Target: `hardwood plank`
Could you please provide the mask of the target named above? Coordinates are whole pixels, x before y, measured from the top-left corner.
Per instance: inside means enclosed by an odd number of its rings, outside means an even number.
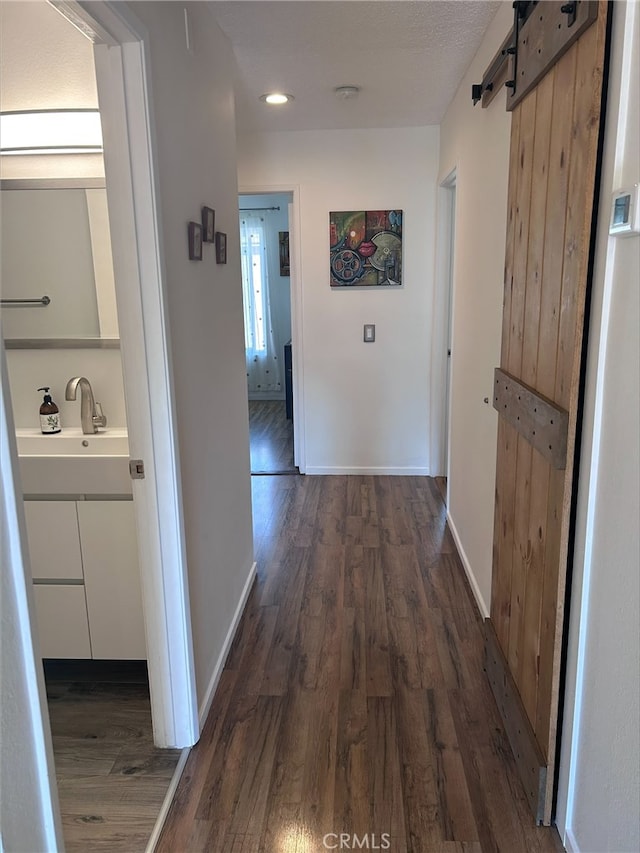
[[[265,660],[260,691],[263,695],[284,695],[287,690],[292,663],[298,623],[290,617],[292,613],[299,613],[303,595],[309,556],[308,549],[291,548],[278,566],[278,570],[274,572],[280,579],[274,600],[278,600],[277,616],[272,637],[271,647]]]
[[[60,777],[65,776],[89,776],[93,777],[109,775],[113,768],[123,748],[122,739],[107,740],[85,739],[67,735],[53,735],[53,744],[55,759],[56,775]]]
[[[347,832],[361,836],[370,832],[370,800],[367,747],[368,743],[367,723],[368,719],[366,692],[357,690],[342,690],[340,694],[337,723],[337,744],[335,794],[335,802],[333,812],[333,826]]]
[[[377,547],[380,543],[380,534],[377,509],[377,504],[374,481],[374,477],[366,477],[361,486],[362,518],[363,520],[362,543],[365,547]]]
[[[277,737],[280,728],[283,711],[283,697],[262,696],[258,699],[253,721],[250,741],[246,754],[252,758],[244,767],[242,777],[237,792],[229,828],[229,835],[242,834],[253,838],[252,843],[257,847],[263,825],[276,753]]]
[[[522,365],[526,296],[527,259],[530,227],[530,200],[533,175],[533,162],[536,128],[536,110],[538,93],[534,90],[523,101],[518,108],[521,112],[517,168],[518,172],[516,188],[516,212],[513,243],[511,302],[508,351],[502,355],[501,367],[516,377],[520,375]]]
[[[292,675],[304,690],[324,690],[329,688],[340,667],[341,628],[343,613],[344,568],[345,550],[343,546],[317,545],[312,554],[301,604],[294,650],[295,659],[292,665]]]
[[[492,576],[491,615],[501,647],[506,654],[509,648],[512,590],[513,564],[513,544],[514,530],[513,509],[516,491],[516,466],[518,434],[504,419],[500,418],[498,424],[498,454],[496,474],[496,499],[494,525],[494,539],[492,561]]]
[[[544,574],[543,583],[539,648],[539,678],[536,715],[534,729],[544,754],[548,755],[554,744],[551,733],[555,728],[549,710],[558,694],[559,684],[559,657],[564,609],[564,592],[566,585],[567,535],[564,529],[566,520],[565,473],[551,470],[549,474],[549,494],[547,510],[547,531],[545,547],[545,559],[551,561]]]
[[[559,350],[567,356],[557,360],[554,399],[570,412],[574,411],[578,392],[586,290],[598,139],[597,128],[599,124],[603,70],[603,55],[607,14],[606,5],[602,3],[598,20],[582,37],[576,45],[576,76],[568,186],[568,200],[565,233],[565,252],[562,281],[562,291],[559,327]]]
[[[366,631],[366,668],[367,692],[369,696],[388,696],[392,694],[391,664],[389,650],[389,641],[382,561],[379,549],[364,549],[365,587],[364,616]]]
[[[521,110],[514,110],[511,117],[511,126],[508,193],[507,208],[507,223],[504,278],[503,313],[501,350],[502,356],[502,363],[505,364],[508,357],[511,322],[511,299],[514,281],[514,273],[513,269],[518,197],[518,182],[520,174],[517,165],[520,147]]]
[[[307,832],[319,840],[325,834],[334,830],[335,789],[336,783],[338,722],[339,691],[326,690],[315,694],[315,706],[319,713],[313,714],[309,722],[308,737],[303,774],[303,798],[301,804],[301,821]]]
[[[311,478],[310,487],[302,490],[303,504],[298,515],[297,529],[293,544],[300,546],[311,546],[315,540],[315,525],[319,510],[320,493],[322,486],[321,478]]]
[[[451,713],[448,690],[428,690],[426,713],[427,727],[434,764],[434,771],[440,804],[444,837],[449,840],[473,842],[478,841],[478,834],[472,809],[463,766],[459,752],[457,737]]]
[[[320,544],[330,545],[343,543],[345,519],[347,507],[346,478],[337,476],[324,477],[320,499],[324,511],[318,515],[317,540]]]
[[[509,643],[507,657],[511,671],[515,678],[520,670],[521,649],[519,644],[521,636],[521,626],[524,610],[524,599],[527,575],[531,559],[531,544],[528,538],[531,491],[531,470],[533,449],[527,440],[518,434],[516,457],[516,487],[513,509],[513,521],[514,525],[510,614]]]
[[[526,268],[524,321],[522,363],[519,379],[533,388],[537,388],[538,345],[540,328],[541,287],[544,270],[544,229],[539,226],[544,221],[547,199],[554,79],[552,71],[539,83],[536,102],[535,133],[533,155]]]
[[[398,724],[398,745],[401,763],[401,781],[405,814],[405,829],[408,849],[420,849],[421,845],[436,845],[446,839],[446,816],[442,811],[430,741],[425,713],[428,699],[426,691],[415,691],[398,688],[394,695]]]
[[[206,778],[199,793],[199,800],[194,816],[199,820],[208,821],[212,827],[208,842],[213,849],[223,840],[231,821],[238,788],[241,783],[249,754],[249,745],[253,743],[252,732],[256,716],[259,697],[254,695],[243,697],[236,688],[230,709],[224,720],[218,749],[214,751],[211,757]]]
[[[547,511],[549,495],[549,463],[534,450],[532,454],[531,477],[530,506],[527,539],[531,546],[524,589],[524,603],[521,624],[521,633],[518,644],[521,650],[517,678],[521,698],[531,722],[535,726],[538,698],[540,630],[545,567],[547,526]]]
[[[561,303],[561,283],[563,275],[565,228],[558,225],[565,221],[568,192],[569,170],[571,155],[571,129],[575,84],[576,51],[569,51],[554,68],[554,81],[552,123],[554,130],[550,138],[549,172],[548,185],[553,187],[553,192],[548,193],[544,223],[544,252],[540,304],[540,322],[536,377],[537,389],[549,399],[555,399],[555,376],[558,342],[558,331]]]
[[[455,623],[450,617],[450,613],[443,613],[439,611],[433,611],[431,617],[436,629],[436,646],[445,685],[450,688],[465,687],[469,686],[470,676],[462,647]]]
[[[380,834],[387,833],[394,839],[393,847],[402,845],[406,850],[403,795],[401,780],[401,767],[398,747],[397,724],[395,704],[389,697],[369,697],[367,701],[367,748],[369,768],[370,804],[369,827],[375,828]]]

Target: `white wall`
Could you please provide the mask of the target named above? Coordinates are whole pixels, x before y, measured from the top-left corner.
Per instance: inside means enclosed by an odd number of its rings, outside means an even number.
[[[565,719],[562,747],[558,819],[568,850],[586,853],[634,853],[640,849],[640,658],[639,641],[640,611],[640,545],[638,521],[640,517],[640,474],[639,451],[640,421],[640,237],[617,238],[607,235],[612,192],[640,181],[640,9],[636,3],[614,3],[613,48],[590,337],[573,588]]]
[[[61,414],[62,427],[80,427],[80,396],[76,402],[65,402],[65,389],[68,381],[72,376],[85,375],[91,383],[96,400],[102,404],[108,427],[126,427],[121,353],[119,349],[63,349],[59,350],[33,349],[28,350],[8,349],[6,353],[13,404],[14,421],[17,427],[39,429],[39,409],[43,394],[36,389],[48,385]]]
[[[471,102],[471,84],[479,81],[513,22],[513,11],[510,4],[502,3],[442,122],[441,133],[439,180],[443,181],[456,168],[456,205],[450,417],[449,519],[483,614],[487,615],[490,602],[497,428],[497,413],[483,401],[485,397],[492,398],[493,370],[500,362],[500,353],[511,114],[505,111],[505,93],[499,93],[487,110]]]
[[[291,338],[291,313],[290,276],[281,276],[279,258],[279,231],[289,231],[288,205],[291,200],[291,193],[281,193],[279,194],[242,194],[239,198],[239,207],[280,207],[280,210],[267,211],[263,212],[267,249],[271,319],[275,340],[275,346],[281,362],[281,372],[282,392],[253,392],[248,395],[250,399],[284,399],[284,346]]]
[[[218,28],[204,3],[187,4],[194,44],[193,54],[186,50],[183,3],[142,2],[128,4],[148,30],[150,73],[165,274],[179,448],[197,692],[200,704],[205,699],[237,605],[253,564],[248,421],[238,229],[234,109],[232,91],[233,57],[229,42]],[[216,229],[227,233],[228,264],[216,265],[214,245],[204,244],[202,262],[187,260],[187,222],[200,220],[202,204],[216,209]]]
[[[297,186],[300,192],[300,247],[303,359],[307,473],[428,473],[428,398],[432,321],[436,179],[438,160],[438,127],[400,129],[273,133],[242,136],[238,141],[239,184],[246,187]],[[329,282],[329,211],[393,209],[403,209],[403,286],[399,289],[331,289]],[[376,324],[376,343],[363,343],[363,323]]]

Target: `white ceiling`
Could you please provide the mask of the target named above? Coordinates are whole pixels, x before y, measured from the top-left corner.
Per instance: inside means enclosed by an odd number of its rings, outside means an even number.
[[[236,110],[239,130],[307,130],[438,125],[502,0],[287,0],[210,0],[209,6],[222,30],[229,36],[237,59]],[[276,90],[293,94],[296,100],[282,107],[271,107],[258,100],[261,94]],[[332,90],[341,85],[357,85],[361,90],[357,100],[339,100]]]

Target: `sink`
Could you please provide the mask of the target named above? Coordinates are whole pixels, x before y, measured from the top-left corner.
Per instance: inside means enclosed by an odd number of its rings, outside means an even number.
[[[93,434],[83,434],[79,428],[64,428],[60,434],[45,435],[36,429],[16,429],[19,464],[23,493],[27,495],[130,495],[133,490],[129,470],[129,453],[127,429],[112,428]]]
[[[93,434],[83,434],[81,428],[66,428],[61,433],[53,435],[46,435],[35,429],[16,429],[18,456],[83,456],[102,455],[115,456],[128,455],[128,437],[126,429],[109,429]]]

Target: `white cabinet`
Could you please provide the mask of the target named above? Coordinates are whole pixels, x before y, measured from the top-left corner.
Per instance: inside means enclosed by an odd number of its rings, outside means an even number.
[[[78,522],[75,501],[47,501],[25,501],[25,510],[32,574],[34,580],[54,579],[59,580],[83,580],[82,562],[78,531]]]
[[[35,584],[34,594],[40,646],[44,658],[91,658],[91,650],[84,585],[47,584]]]
[[[42,657],[54,658],[145,659],[146,653],[133,502],[129,500],[25,500],[25,512]]]
[[[138,565],[135,521],[132,501],[85,501],[77,504],[92,652],[93,659],[145,659],[146,651],[142,605]]]
[[[25,513],[32,574],[34,581],[34,595],[41,651],[44,657],[55,658],[91,658],[91,649],[76,505],[75,501],[44,500],[40,501],[25,501]]]

